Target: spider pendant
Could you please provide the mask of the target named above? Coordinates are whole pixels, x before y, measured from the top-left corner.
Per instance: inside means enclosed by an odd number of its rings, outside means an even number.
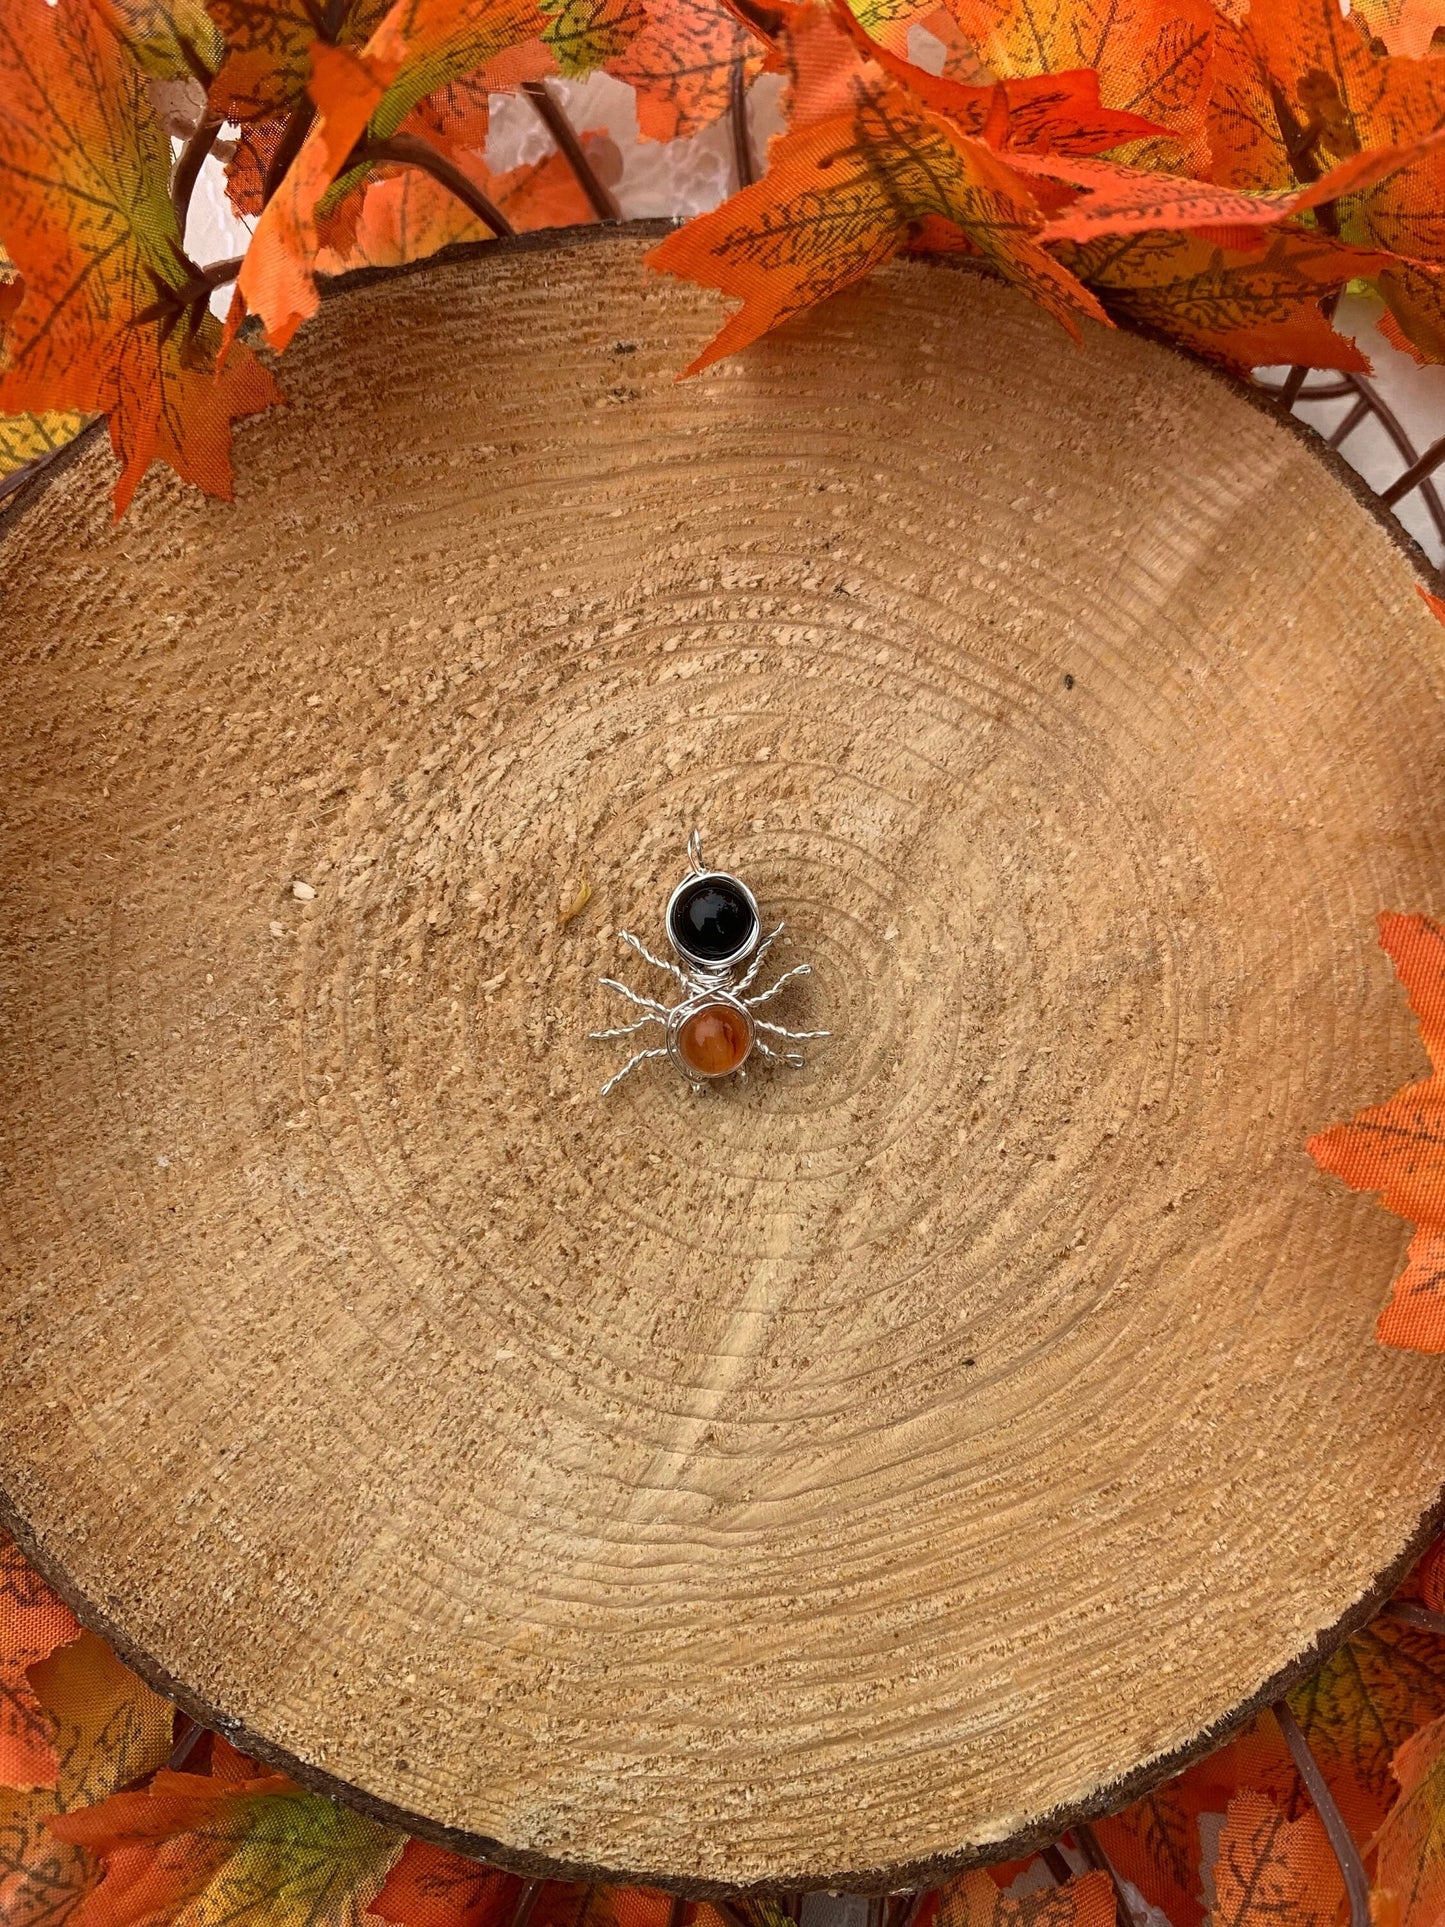
[[[698,831],[689,839],[690,870],[670,897],[664,923],[677,962],[656,956],[631,932],[618,931],[620,938],[654,968],[671,976],[684,994],[674,1005],[640,994],[616,979],[599,979],[643,1013],[630,1025],[591,1033],[594,1039],[633,1038],[655,1025],[662,1033],[658,1044],[639,1049],[601,1089],[604,1097],[644,1061],[667,1058],[699,1091],[706,1083],[736,1074],[746,1077],[746,1063],[753,1052],[767,1062],[802,1068],[803,1055],[777,1046],[828,1037],[828,1031],[794,1031],[755,1014],[792,980],[812,973],[807,962],[784,971],[767,989],[749,995],[768,950],[785,929],[782,921],[764,937],[755,897],[738,878],[703,866]]]

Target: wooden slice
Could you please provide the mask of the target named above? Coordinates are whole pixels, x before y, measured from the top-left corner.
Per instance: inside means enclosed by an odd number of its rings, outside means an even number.
[[[491,250],[336,298],[283,364],[291,406],[240,431],[237,508],[155,479],[117,530],[98,443],[11,523],[2,569],[7,1278],[0,1330],[0,1481],[27,1546],[136,1662],[257,1752],[409,1826],[533,1870],[589,1868],[678,1884],[886,1887],[1004,1851],[1123,1798],[1223,1732],[1364,1616],[1421,1535],[1445,1478],[1445,1371],[1371,1336],[1407,1228],[1315,1171],[1304,1138],[1422,1070],[1416,1031],[1374,938],[1380,908],[1445,911],[1445,635],[1417,598],[1412,560],[1304,438],[1222,379],[1145,340],[1095,331],[1081,353],[1014,291],[964,272],[906,265],[699,381],[674,379],[719,323],[714,298],[644,273],[640,237]],[[618,932],[653,944],[693,826],[787,928],[770,961],[814,965],[770,1006],[792,1028],[832,1030],[806,1065],[704,1090],[652,1061],[601,1100],[628,1047],[585,1036],[629,1014],[598,974],[672,995]]]

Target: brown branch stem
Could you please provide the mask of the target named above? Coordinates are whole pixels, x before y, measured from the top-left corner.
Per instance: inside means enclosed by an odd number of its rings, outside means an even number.
[[[746,55],[740,51],[734,55],[729,76],[729,119],[738,189],[753,185],[757,177],[752,146],[747,100]]]
[[[1116,1917],[1121,1927],[1133,1927],[1134,1915],[1118,1874],[1092,1827],[1084,1822],[1072,1829],[1080,1847],[1091,1868],[1107,1874],[1114,1892]]]
[[[211,153],[222,125],[221,118],[205,112],[184,144],[173,171],[170,193],[182,241],[184,243],[189,207],[200,172]]]
[[[453,162],[419,137],[399,133],[386,140],[363,140],[353,151],[348,163],[393,164],[416,167],[428,173],[453,194],[498,237],[511,236],[516,232],[509,220],[484,192]]]
[[[1406,1624],[1445,1638],[1445,1613],[1436,1612],[1412,1602],[1396,1600],[1386,1609],[1389,1615]]]
[[[198,270],[195,278],[198,283],[204,283],[211,292],[236,279],[244,262],[244,256],[236,256],[212,263]]]
[[[566,160],[599,221],[616,221],[620,219],[620,210],[615,198],[596,173],[571,122],[544,79],[522,82],[521,91],[529,101]]]
[[[1322,1772],[1287,1702],[1281,1699],[1273,1709],[1298,1773],[1307,1790],[1325,1830],[1340,1867],[1349,1901],[1351,1927],[1371,1927],[1370,1884],[1361,1856],[1345,1824]]]
[[[1392,506],[1429,477],[1445,460],[1445,436],[1434,443],[1410,465],[1397,480],[1381,493],[1381,500],[1388,506]]]

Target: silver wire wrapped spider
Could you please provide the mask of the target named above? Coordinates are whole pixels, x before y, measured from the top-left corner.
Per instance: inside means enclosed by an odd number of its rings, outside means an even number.
[[[630,1025],[590,1033],[592,1039],[630,1039],[654,1025],[662,1028],[662,1041],[639,1050],[600,1089],[604,1097],[643,1062],[667,1057],[699,1090],[709,1082],[736,1074],[746,1077],[746,1061],[754,1051],[767,1062],[800,1069],[805,1061],[800,1051],[779,1050],[768,1038],[792,1044],[829,1037],[828,1030],[794,1031],[755,1014],[792,980],[812,974],[806,962],[784,971],[767,989],[749,996],[768,950],[785,929],[782,921],[764,937],[756,898],[741,879],[703,865],[700,833],[695,829],[688,840],[689,870],[668,899],[665,930],[679,963],[655,955],[632,933],[619,929],[618,936],[648,963],[675,979],[684,996],[674,1005],[638,993],[614,978],[598,979],[643,1013]]]

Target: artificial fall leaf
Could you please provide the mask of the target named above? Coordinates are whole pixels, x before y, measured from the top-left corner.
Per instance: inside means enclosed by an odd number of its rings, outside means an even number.
[[[1103,159],[1041,158],[1036,165],[1052,178],[1084,190],[1083,195],[1047,226],[1043,239],[1085,241],[1097,235],[1138,233],[1161,229],[1243,231],[1275,225],[1286,218],[1371,187],[1445,147],[1445,127],[1400,146],[1366,150],[1342,160],[1306,187],[1282,191],[1250,192]]]
[[[0,416],[0,479],[13,475],[30,463],[68,444],[84,429],[92,417],[77,411],[62,411],[43,414],[23,414],[15,416]]]
[[[1376,276],[1376,283],[1388,306],[1378,326],[1390,344],[1422,364],[1445,362],[1445,289],[1441,289],[1445,268],[1406,261],[1392,261]]]
[[[143,1791],[117,1793],[97,1806],[61,1815],[50,1823],[56,1836],[103,1861],[106,1873],[75,1916],[75,1927],[280,1927],[360,1927],[404,1843],[401,1836],[329,1800],[303,1792],[280,1775],[262,1774],[241,1781],[161,1770]]]
[[[0,413],[105,412],[122,469],[114,496],[120,514],[151,461],[161,459],[214,494],[230,497],[230,424],[281,399],[273,379],[244,348],[216,371],[219,330],[206,309],[207,290],[194,287],[169,198],[169,147],[146,98],[144,79],[86,0],[9,0],[0,13],[0,236],[24,280],[24,295],[6,330],[6,365],[0,375]]]
[[[1373,40],[1380,41],[1387,53],[1421,59],[1429,54],[1435,33],[1445,26],[1445,11],[1438,0],[1354,0],[1350,12],[1360,20]]]
[[[51,1725],[29,1678],[29,1668],[79,1636],[81,1627],[71,1611],[42,1580],[11,1539],[0,1532],[0,1789],[54,1788],[57,1784],[59,1769]]]
[[[318,110],[317,120],[257,225],[240,274],[228,329],[234,336],[244,306],[261,317],[272,346],[281,350],[318,305],[313,266],[322,243],[319,224],[321,206],[340,176],[353,165],[352,154],[363,136],[382,142],[395,133],[425,96],[535,35],[538,16],[534,0],[397,0],[360,52],[319,42],[313,46],[310,91]]]
[[[1431,918],[1386,913],[1379,918],[1380,943],[1390,957],[1417,1020],[1432,1067],[1432,1075],[1401,1090],[1386,1103],[1360,1111],[1353,1120],[1311,1138],[1307,1148],[1321,1168],[1337,1176],[1354,1189],[1377,1192],[1382,1206],[1416,1224],[1405,1271],[1394,1282],[1394,1295],[1380,1317],[1375,1331],[1380,1343],[1434,1353],[1445,1352],[1445,931]]]
[[[1401,1791],[1377,1835],[1377,1887],[1395,1897],[1400,1927],[1436,1927],[1445,1914],[1445,1721],[1442,1717],[1408,1738],[1394,1755],[1393,1770]]]
[[[521,1878],[488,1867],[414,1838],[408,1841],[369,1910],[376,1918],[406,1927],[506,1927],[524,1885]]]
[[[62,1927],[100,1877],[99,1864],[79,1847],[59,1840],[48,1825],[57,1814],[105,1799],[121,1786],[162,1766],[171,1746],[173,1709],[120,1664],[102,1641],[87,1632],[32,1669],[32,1680],[54,1730],[58,1770],[54,1791],[0,1794],[0,1919],[9,1927]]]
[[[1041,218],[1028,186],[993,148],[965,136],[882,76],[860,90],[854,110],[781,137],[773,146],[767,177],[670,236],[648,256],[649,265],[742,298],[742,305],[688,372],[697,371],[871,272],[908,242],[914,229],[929,219],[949,224],[1072,330],[1079,315],[1103,319],[1097,303],[1068,271],[1033,241]]]
[[[1205,115],[1211,68],[1215,13],[1208,0],[1136,0],[1126,7],[1115,0],[946,0],[951,12],[988,67],[1002,79],[1089,68],[1099,72],[1101,97],[1107,105],[1167,126],[1171,137],[1148,144],[1131,156],[1142,164],[1201,165],[1205,157]]]
[[[224,56],[224,45],[219,32],[203,0],[90,0],[145,73],[164,80],[198,79],[208,84]]]
[[[1383,1822],[1394,1796],[1391,1756],[1418,1728],[1445,1715],[1445,1640],[1385,1615],[1347,1641],[1315,1675],[1290,1691],[1289,1704],[1329,1784],[1346,1823],[1358,1842],[1365,1843]],[[1282,1785],[1293,1777],[1281,1764]]]
[[[1241,169],[1259,186],[1266,166],[1282,169],[1277,181],[1311,180],[1335,163],[1367,152],[1419,143],[1445,123],[1445,61],[1380,55],[1355,15],[1343,16],[1335,0],[1253,0],[1230,85],[1233,99],[1248,95],[1265,135],[1252,145],[1245,137],[1249,111],[1236,111],[1233,122],[1237,143],[1219,142],[1218,167],[1237,185]],[[1428,357],[1437,351],[1445,326],[1435,280],[1427,274],[1411,277],[1408,263],[1445,262],[1445,159],[1435,150],[1385,178],[1343,189],[1329,220],[1346,239],[1402,257],[1402,270],[1381,284],[1397,330]],[[1281,142],[1272,151],[1267,128],[1272,117]]]
[[[1139,116],[1102,106],[1098,73],[1087,69],[974,85],[922,70],[878,42],[840,5],[837,10],[858,50],[966,135],[985,139],[1002,152],[1091,156],[1128,141],[1167,131]],[[810,72],[794,54],[793,97],[807,118],[821,117],[811,103],[852,83],[855,76],[837,55],[821,73]],[[804,45],[821,38],[813,30]],[[795,112],[792,125],[806,124]]]
[[[1276,1927],[1286,1921],[1290,1927],[1333,1927],[1344,1896],[1343,1878],[1320,1819],[1311,1811],[1292,1822],[1264,1795],[1246,1791],[1230,1801],[1214,1867],[1215,1904],[1211,1914],[1211,1927]]]
[[[948,1881],[938,1893],[936,1927],[1114,1927],[1116,1904],[1111,1882],[1106,1872],[1094,1871],[1056,1887],[1018,1896],[1002,1891],[985,1871],[973,1870]]]
[[[1215,22],[1212,82],[1207,109],[1207,134],[1210,157],[1209,173],[1215,181],[1243,189],[1276,190],[1295,184],[1296,178],[1265,60],[1246,20],[1234,21],[1222,15]]]
[[[1243,375],[1259,365],[1289,363],[1367,371],[1368,363],[1353,342],[1333,332],[1319,305],[1354,275],[1370,273],[1380,257],[1342,246],[1325,236],[1285,228],[1274,233],[1263,250],[1220,247],[1201,234],[1150,233],[1061,247],[1060,255],[1117,318],[1163,333],[1203,357]]]
[[[224,38],[226,54],[210,90],[212,110],[232,121],[268,120],[285,114],[303,100],[311,70],[312,49],[320,41],[356,47],[365,41],[384,17],[390,0],[348,0],[330,10],[334,21],[331,32],[322,33],[328,14],[312,0],[209,0],[210,13]]]
[[[666,141],[691,136],[716,122],[728,110],[734,67],[740,63],[745,84],[761,72],[766,59],[762,45],[721,0],[643,0],[647,23],[608,67],[613,76],[636,89],[638,128],[643,140]]]
[[[1173,1927],[1197,1927],[1205,1915],[1202,1900],[1202,1845],[1199,1826],[1201,1813],[1217,1810],[1207,1793],[1190,1774],[1169,1781],[1119,1813],[1093,1822],[1100,1844],[1121,1877],[1131,1882],[1152,1906],[1162,1911]]]
[[[316,272],[333,276],[365,267],[385,269],[423,258],[445,247],[491,239],[491,231],[450,191],[428,175],[409,169],[390,172],[368,184],[356,218],[348,223],[343,244],[324,247],[316,258]],[[556,151],[539,162],[520,166],[500,176],[493,175],[478,155],[458,156],[459,165],[520,233],[550,226],[586,224],[596,217],[566,158]]]
[[[1436,1613],[1445,1613],[1445,1536],[1433,1544],[1416,1567],[1412,1576],[1412,1590],[1421,1605]]]
[[[543,10],[550,18],[540,37],[553,54],[563,76],[579,77],[619,58],[644,29],[648,18],[643,0],[539,0]]]

